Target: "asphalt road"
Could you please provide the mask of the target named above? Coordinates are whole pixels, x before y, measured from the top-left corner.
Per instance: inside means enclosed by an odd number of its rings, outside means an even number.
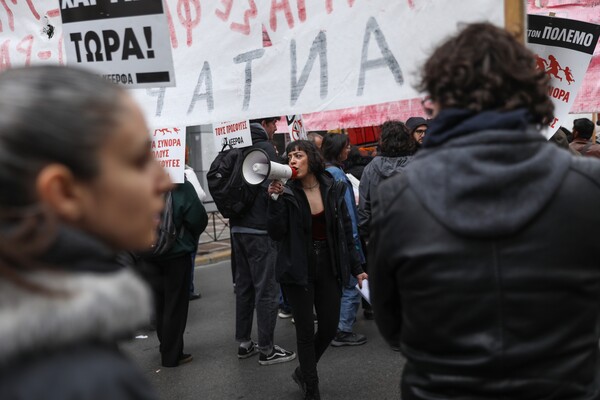
[[[237,357],[237,343],[234,338],[235,298],[232,288],[229,261],[197,267],[195,277],[196,285],[203,297],[190,303],[184,351],[194,356],[193,362],[174,368],[164,368],[160,366],[157,338],[155,332],[140,332],[141,337],[121,344],[123,348],[147,375],[163,400],[264,399],[302,399],[301,394],[290,376],[297,364],[297,359],[291,362],[267,366],[259,366],[258,355],[241,361]],[[399,399],[399,382],[404,359],[400,354],[391,350],[380,336],[374,322],[364,319],[360,309],[355,331],[367,335],[368,342],[361,346],[329,348],[318,365],[321,393],[323,400],[374,399],[378,400]],[[275,336],[275,343],[287,349],[296,351],[295,331],[290,319],[278,319]]]

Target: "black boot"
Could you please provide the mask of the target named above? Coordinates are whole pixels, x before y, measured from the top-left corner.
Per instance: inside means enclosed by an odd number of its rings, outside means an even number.
[[[316,377],[315,379],[307,380],[306,383],[306,391],[304,399],[307,400],[319,400],[321,399],[318,385],[318,380]]]
[[[304,397],[306,394],[306,383],[305,381],[301,370],[298,366],[293,373],[292,375],[292,379],[297,383]]]

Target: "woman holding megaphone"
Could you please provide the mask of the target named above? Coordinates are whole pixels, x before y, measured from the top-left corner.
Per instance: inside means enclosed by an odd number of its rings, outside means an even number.
[[[320,399],[316,365],[336,333],[339,318],[342,289],[348,283],[351,272],[358,280],[360,286],[368,276],[362,270],[360,260],[353,243],[351,220],[344,200],[345,184],[335,181],[325,169],[324,160],[313,143],[305,140],[299,140],[289,144],[286,149],[289,166],[297,171],[296,178],[285,185],[280,181],[272,181],[267,190],[271,196],[268,213],[268,231],[272,239],[281,242],[277,263],[277,279],[283,287],[290,303],[295,321],[297,340],[297,351],[300,365],[291,376],[304,393],[306,399]],[[313,307],[317,311],[318,329],[315,336],[313,318]]]

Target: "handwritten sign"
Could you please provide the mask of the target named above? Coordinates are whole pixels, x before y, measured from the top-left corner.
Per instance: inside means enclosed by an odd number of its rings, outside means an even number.
[[[225,145],[228,145],[235,148],[240,148],[252,146],[252,139],[251,135],[250,124],[248,120],[243,121],[219,123],[220,124],[213,124],[214,142],[215,148],[218,152],[222,150]]]
[[[301,139],[307,139],[307,134],[303,122],[302,115],[293,115],[289,116],[285,116],[287,121],[290,140],[293,141]]]
[[[574,104],[577,93],[582,83],[600,34],[600,26],[578,21],[535,15],[529,15],[527,36],[528,46],[536,55],[536,63],[538,69],[545,72],[551,79],[551,85],[548,92],[555,107],[555,117],[545,132],[546,137],[551,137],[561,125]]]
[[[184,183],[185,156],[186,136],[186,131],[185,127],[165,127],[163,128],[156,128],[152,133],[151,149],[154,156],[162,166],[169,174],[173,183]]]

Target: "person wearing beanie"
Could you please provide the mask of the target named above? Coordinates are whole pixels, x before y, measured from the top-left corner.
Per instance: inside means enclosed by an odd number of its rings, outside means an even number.
[[[405,124],[408,129],[410,133],[418,144],[420,146],[422,145],[428,126],[428,121],[421,117],[411,117],[407,119]]]

